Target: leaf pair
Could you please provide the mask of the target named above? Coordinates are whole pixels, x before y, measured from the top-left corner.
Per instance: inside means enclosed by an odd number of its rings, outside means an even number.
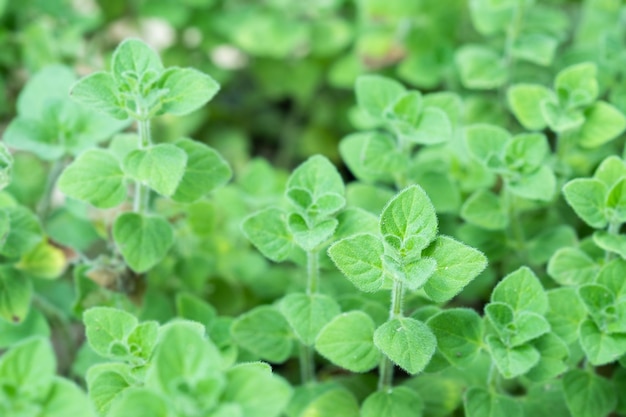
[[[604,101],[598,100],[599,89],[597,79],[597,69],[594,63],[580,63],[566,68],[557,74],[552,90],[540,85],[530,84],[517,84],[508,89],[507,98],[512,111],[522,125],[529,130],[541,130],[547,127],[556,132],[573,132],[576,142],[584,148],[595,148],[614,139],[626,129],[626,117],[614,106]]]
[[[96,72],[80,80],[72,87],[71,94],[76,100],[90,107],[119,119],[133,118],[139,120],[147,120],[157,115],[164,114],[184,115],[198,109],[209,101],[219,90],[219,84],[208,75],[191,68],[164,68],[157,53],[143,42],[137,39],[124,40],[116,49],[112,59],[111,72]]]
[[[425,192],[418,186],[412,186],[405,189],[391,200],[382,212],[379,222],[380,235],[360,234],[340,240],[329,248],[329,255],[345,276],[359,289],[366,292],[375,292],[383,288],[387,279],[400,281],[413,291],[422,288],[433,301],[442,302],[449,300],[486,267],[486,259],[480,252],[448,237],[442,236],[437,237],[437,221],[434,208]]]

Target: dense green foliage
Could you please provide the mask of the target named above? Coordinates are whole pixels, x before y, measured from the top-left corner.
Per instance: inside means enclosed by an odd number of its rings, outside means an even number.
[[[595,417],[626,416],[626,193],[626,7],[621,0],[312,0],[93,0],[0,0],[0,113],[3,134],[0,144],[0,415],[12,417],[154,417],[524,417]]]

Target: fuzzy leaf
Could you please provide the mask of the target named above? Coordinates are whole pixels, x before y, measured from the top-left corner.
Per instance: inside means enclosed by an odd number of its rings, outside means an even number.
[[[506,146],[512,137],[505,129],[497,126],[485,124],[477,124],[469,126],[465,130],[465,139],[470,154],[483,165],[488,167],[492,165],[494,160],[499,161],[503,159]]]
[[[292,213],[287,220],[287,226],[293,237],[294,242],[299,246],[306,251],[310,251],[314,250],[331,239],[337,227],[338,221],[333,218],[322,221],[310,228],[306,221],[300,214]]]
[[[504,84],[508,77],[507,69],[505,64],[501,57],[494,51],[486,47],[478,45],[465,45],[458,50],[455,57],[456,66],[459,70],[461,81],[466,88],[473,89],[487,90],[494,89]]]
[[[345,205],[345,201],[344,197],[345,191],[343,180],[334,165],[325,157],[317,155],[310,158],[295,169],[289,178],[287,185],[287,195],[296,206],[315,214],[320,213],[326,215],[334,213],[339,210]],[[306,192],[311,198],[307,200],[303,200],[297,196],[303,192],[302,191]],[[296,196],[292,193],[296,190]]]
[[[330,257],[341,272],[359,289],[366,292],[373,292],[377,291],[383,286],[384,276],[382,257],[384,253],[383,245],[377,237],[369,234],[361,234],[340,240],[331,246],[328,251]]]
[[[543,130],[546,126],[546,122],[541,111],[540,104],[542,101],[553,97],[552,92],[547,88],[540,85],[530,84],[516,84],[509,88],[507,92],[507,99],[513,113],[523,127],[530,130]]]
[[[314,344],[317,336],[321,329],[336,316],[340,314],[340,308],[333,298],[320,294],[307,295],[309,294],[294,293],[286,296],[280,301],[279,308],[281,312],[285,317],[297,336],[303,344],[310,346]]]
[[[604,250],[609,252],[618,254],[622,258],[626,259],[626,236],[622,235],[613,234],[606,231],[596,231],[593,235],[593,240],[596,245],[600,248]]]
[[[574,210],[578,216],[590,226],[598,229],[606,227],[607,221],[605,210],[605,201],[608,191],[604,183],[596,179],[583,178],[579,178],[568,182],[563,188],[563,193],[567,202]]]
[[[85,324],[86,336],[90,347],[99,355],[108,358],[117,358],[112,349],[114,344],[126,345],[126,340],[129,334],[134,330],[138,323],[137,318],[131,314],[122,310],[106,307],[96,307],[85,311],[83,315],[83,320]]]
[[[161,107],[158,114],[167,113],[177,115],[185,115],[198,109],[204,105],[216,95],[220,87],[218,83],[210,76],[192,68],[181,68],[173,67],[166,70],[162,73],[156,84],[159,88],[166,90],[167,92],[161,99]]]
[[[589,62],[585,62],[567,67],[557,74],[554,84],[555,90],[563,102],[569,107],[575,107],[589,105],[598,97],[598,83],[596,79],[597,72],[597,68],[595,64]]]
[[[515,347],[508,347],[494,336],[488,336],[486,340],[488,346],[495,364],[504,378],[510,379],[524,374],[527,372],[539,362],[540,356],[537,350],[531,346],[527,344]]]
[[[617,399],[614,387],[612,383],[604,378],[586,371],[578,369],[574,369],[566,373],[563,378],[563,387],[568,408],[574,417],[595,417],[608,415],[617,406]]]
[[[70,91],[70,96],[80,103],[85,105],[95,110],[109,115],[117,119],[127,119],[128,115],[120,98],[117,86],[115,80],[111,74],[104,72],[96,72],[81,79],[74,84]]]
[[[544,314],[548,308],[548,300],[545,292],[539,280],[532,271],[527,267],[522,267],[504,277],[494,289],[491,296],[491,301],[500,302],[507,304],[516,312],[527,311],[536,313],[540,315]]]
[[[580,344],[590,363],[595,366],[601,366],[618,360],[622,355],[626,354],[626,334],[623,333],[609,334],[603,331],[591,320],[584,320],[580,327]]]
[[[315,343],[316,350],[323,356],[335,364],[353,372],[367,372],[379,364],[381,354],[374,344],[374,338],[375,324],[368,315],[360,311],[351,311],[337,316],[326,325],[320,332]]]
[[[176,191],[184,175],[187,162],[187,155],[185,151],[171,144],[158,144],[145,149],[140,149],[130,152],[124,160],[123,167],[125,172],[132,178],[146,185],[160,194],[169,197]]]
[[[355,89],[358,105],[363,109],[371,116],[377,118],[381,118],[388,107],[397,102],[400,97],[405,94],[406,90],[401,84],[392,79],[376,75],[364,75],[357,78]]]
[[[580,324],[587,316],[587,311],[575,288],[559,288],[550,290],[547,292],[549,303],[549,310],[545,316],[549,323],[553,333],[569,344],[575,342],[579,336],[579,328]]]
[[[285,219],[285,215],[281,210],[274,208],[269,208],[253,214],[246,218],[241,226],[246,236],[261,253],[268,258],[276,262],[280,262],[286,259],[291,253],[294,246],[291,234],[287,227]]]
[[[31,298],[33,291],[32,284],[29,278],[17,270],[9,266],[0,266],[0,317],[8,322],[15,324],[21,323],[26,317],[30,309]]]
[[[174,242],[174,237],[172,228],[168,221],[159,216],[149,215],[145,215],[127,212],[119,216],[115,221],[113,228],[113,237],[126,262],[133,271],[140,273],[147,271],[163,259]]]
[[[464,406],[467,417],[498,417],[502,416],[513,417],[523,417],[524,413],[520,403],[513,398],[508,396],[495,393],[482,388],[472,387],[466,392],[464,400]]]
[[[622,112],[610,104],[603,101],[598,101],[584,111],[585,120],[577,137],[578,143],[585,148],[596,148],[612,140],[620,135],[626,128],[626,118]]]
[[[488,230],[501,230],[505,229],[508,223],[508,217],[500,199],[496,194],[488,190],[481,189],[472,194],[465,202],[461,210],[461,217],[468,222],[476,225]]]
[[[23,206],[6,207],[1,209],[8,219],[8,230],[5,229],[4,242],[4,246],[0,245],[0,254],[9,258],[17,258],[32,250],[35,246],[42,241],[42,229],[39,220],[36,215],[27,208]]]
[[[284,317],[276,308],[269,306],[259,306],[239,316],[232,325],[231,330],[231,334],[235,342],[262,359],[275,363],[281,363],[288,359],[291,353],[293,339],[289,324]]]
[[[469,309],[455,308],[456,309],[445,310],[430,318],[427,322],[428,327],[432,330],[436,337],[438,351],[454,366],[462,368],[472,363],[478,355],[481,349],[483,333],[483,324],[479,315],[473,310]]]
[[[587,254],[578,248],[570,247],[566,247],[558,250],[550,259],[547,270],[549,275],[559,284],[565,286],[569,286],[578,285],[591,282],[595,277],[599,269],[599,265]]]
[[[163,70],[163,66],[159,57],[155,50],[139,39],[127,39],[118,45],[113,54],[112,59],[112,71],[117,81],[121,82],[125,81],[125,77],[131,75],[138,81],[143,78],[144,74],[148,72],[153,73],[155,78]]]
[[[436,346],[436,338],[432,331],[423,323],[414,319],[401,317],[392,319],[385,323],[377,329],[374,334],[374,343],[389,359],[409,373],[414,374],[419,372],[424,369],[435,352]]]
[[[59,178],[58,185],[61,191],[68,196],[87,202],[99,208],[109,208],[117,206],[126,200],[127,192],[124,181],[124,174],[117,159],[107,151],[97,149],[93,149],[82,154],[65,169]]]
[[[363,403],[361,409],[360,417],[402,417],[411,415],[420,416],[424,407],[424,403],[420,396],[413,390],[407,387],[394,387],[388,390],[378,391],[368,396]]]

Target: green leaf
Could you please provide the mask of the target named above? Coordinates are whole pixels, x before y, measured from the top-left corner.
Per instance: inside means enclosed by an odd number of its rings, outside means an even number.
[[[607,380],[599,376],[583,370],[575,369],[566,373],[563,378],[563,386],[567,405],[573,417],[595,417],[608,415],[617,406],[617,398],[613,384]]]
[[[383,262],[382,257],[384,253],[384,249],[383,245],[377,237],[369,234],[361,234],[338,241],[329,248],[328,253],[331,258],[339,270],[359,289],[366,292],[376,292],[382,287],[384,280]]]
[[[552,332],[568,344],[574,343],[578,339],[580,323],[587,317],[587,311],[575,288],[559,288],[550,290],[547,292],[549,303],[549,310],[545,316],[550,325]]]
[[[131,77],[138,81],[144,78],[144,74],[148,72],[152,74],[154,78],[162,72],[163,66],[158,55],[152,48],[142,41],[138,39],[127,39],[118,45],[113,54],[112,59],[112,71],[118,83],[125,82],[127,77]]]
[[[529,130],[543,130],[546,126],[546,122],[541,111],[540,103],[545,100],[553,97],[552,92],[547,88],[540,85],[530,84],[517,84],[510,87],[507,92],[507,100],[512,112],[523,127]]]
[[[496,302],[501,302],[507,304],[512,308],[514,312],[528,311],[542,315],[548,310],[548,299],[544,290],[539,280],[532,271],[527,267],[522,267],[503,278],[494,289],[491,296],[491,301]]]
[[[545,99],[540,103],[540,109],[543,117],[551,130],[558,133],[564,132],[575,129],[580,128],[583,124],[585,120],[583,112],[577,109],[571,109],[563,108],[551,98]]]
[[[472,387],[466,393],[464,399],[464,406],[467,417],[498,417],[502,416],[513,417],[523,417],[524,413],[522,408],[518,401],[511,397],[486,390],[482,388]]]
[[[217,312],[215,308],[204,300],[194,294],[181,292],[176,295],[176,311],[181,318],[198,322],[204,324],[207,330],[208,331],[214,324],[217,318]]]
[[[423,400],[416,392],[406,387],[399,386],[383,391],[378,391],[368,396],[363,403],[361,409],[360,417],[379,417],[383,416],[388,417],[421,416],[424,406]]]
[[[25,319],[29,311],[33,290],[31,280],[26,276],[17,270],[9,266],[0,266],[0,317],[10,323],[19,324]]]
[[[59,377],[56,377],[53,383],[43,406],[42,415],[49,417],[64,417],[70,415],[80,415],[86,417],[94,417],[92,406],[84,391],[73,382]]]
[[[326,157],[319,155],[315,155],[297,167],[291,174],[287,183],[287,195],[296,206],[313,214],[329,215],[341,209],[345,204],[345,200],[344,196],[345,192],[343,180],[335,167]],[[303,201],[299,196],[304,190],[311,198]]]
[[[171,417],[170,409],[166,400],[163,396],[152,391],[146,388],[132,387],[125,391],[123,395],[118,400],[114,402],[106,417],[122,417],[130,415],[138,417]]]
[[[293,239],[289,230],[288,230],[285,218],[285,213],[276,208],[269,208],[253,214],[246,218],[242,224],[242,229],[245,235],[260,252],[266,257],[276,262],[280,262],[288,258],[294,247]]]
[[[378,132],[361,132],[351,134],[341,140],[339,148],[340,153],[343,160],[353,174],[359,179],[368,182],[393,182],[393,173],[398,171],[398,167],[404,167],[406,159],[397,149],[397,145],[394,139],[388,135]]]
[[[99,374],[89,381],[88,386],[89,397],[91,401],[100,415],[107,415],[108,412],[116,398],[126,389],[132,386],[123,375],[117,372],[111,371],[99,373]]]
[[[90,347],[99,355],[108,358],[115,358],[116,356],[112,351],[113,345],[119,345],[126,346],[126,341],[128,337],[138,324],[136,317],[131,314],[119,309],[104,307],[94,307],[84,312],[83,319],[85,326],[86,337]]]
[[[556,190],[556,178],[551,169],[547,166],[542,166],[536,171],[530,174],[521,176],[514,180],[510,180],[507,182],[508,188],[512,193],[523,198],[534,200],[547,201],[552,200]]]
[[[145,149],[140,149],[130,152],[124,160],[123,165],[124,171],[132,178],[146,185],[162,195],[167,197],[172,195],[177,189],[184,175],[187,162],[187,155],[185,151],[174,145],[170,144],[158,144]]]
[[[509,346],[518,346],[535,339],[551,331],[548,321],[541,315],[529,312],[521,312],[516,314],[514,322],[515,328],[515,333],[510,340]]]
[[[600,267],[588,254],[577,248],[570,247],[566,247],[558,250],[551,258],[548,264],[547,272],[558,284],[565,286],[571,286],[578,285],[590,282],[594,279],[598,272]]]
[[[410,91],[399,98],[392,106],[389,114],[386,114],[388,120],[394,125],[400,127],[400,131],[409,134],[417,125],[423,109],[423,99],[421,93],[418,91]]]
[[[615,107],[603,101],[598,101],[584,111],[585,120],[577,136],[577,141],[583,148],[596,148],[618,137],[626,128],[626,118],[622,112]]]
[[[437,219],[434,207],[426,194],[421,187],[414,185],[406,188],[394,197],[383,210],[380,219],[380,230],[386,242],[395,250],[401,252],[404,257],[410,257],[418,254],[434,240],[437,232]]]
[[[558,73],[555,79],[554,88],[562,102],[566,104],[569,108],[589,105],[598,97],[598,83],[596,79],[597,69],[595,63],[585,62],[578,64],[569,66]]]
[[[37,278],[48,279],[54,279],[59,277],[64,271],[67,265],[67,260],[63,251],[47,242],[43,240],[31,250],[23,255],[19,263],[15,265],[17,269],[20,269],[30,276]]]
[[[127,341],[130,354],[137,358],[141,358],[145,361],[149,360],[156,344],[159,330],[159,324],[155,321],[146,321],[139,324],[128,336]]]
[[[163,218],[159,216],[149,215],[128,212],[117,217],[113,226],[113,236],[116,243],[126,262],[133,271],[140,273],[147,271],[163,259],[166,255],[174,241],[174,237],[171,225]]]
[[[437,267],[432,275],[424,287],[424,290],[431,299],[437,302],[444,302],[449,300],[455,296],[478,275],[484,270],[487,265],[487,258],[479,251],[473,248],[446,236],[439,236],[429,247],[424,250],[423,255],[433,258],[437,263]]]
[[[310,228],[306,221],[300,214],[292,213],[288,218],[287,225],[295,243],[306,251],[313,251],[331,239],[338,225],[338,221],[333,218],[322,221]]]
[[[337,387],[338,384],[329,383],[327,384],[306,385],[296,389],[287,409],[285,415],[289,416],[308,417],[323,416],[328,417],[360,417],[359,405],[353,394],[345,388]]]
[[[237,365],[226,373],[227,381],[227,386],[220,400],[230,402],[240,405],[245,417],[276,417],[281,416],[289,401],[293,391],[290,385],[280,377],[273,375],[269,369],[262,368],[253,363]]]
[[[109,208],[117,206],[126,200],[127,192],[124,180],[124,174],[117,159],[109,152],[98,149],[92,149],[82,154],[65,169],[59,178],[58,187],[63,193],[70,197],[87,202],[99,208]]]
[[[194,141],[190,139],[180,139],[173,144],[181,149],[187,154],[187,160],[183,175],[174,193],[171,198],[176,201],[186,203],[190,203],[195,201],[206,195],[215,189],[222,186],[228,182],[232,175],[232,170],[228,164],[219,153],[210,147],[200,142]]]
[[[303,344],[310,346],[314,344],[316,338],[321,329],[336,316],[340,314],[340,307],[334,299],[328,296],[320,294],[308,294],[294,293],[286,296],[280,301],[279,308],[281,312],[285,317],[297,336]]]
[[[70,91],[71,97],[80,103],[85,105],[99,112],[107,114],[117,119],[124,119],[128,118],[128,114],[124,107],[123,102],[119,96],[119,92],[115,80],[111,74],[104,72],[96,72],[81,79],[74,84]]]
[[[161,99],[161,106],[159,110],[159,114],[167,113],[177,115],[184,115],[192,112],[203,106],[215,96],[219,90],[220,86],[212,77],[197,70],[190,68],[181,68],[173,67],[163,71],[155,85],[159,88],[165,90],[166,94]]]
[[[582,322],[580,329],[580,343],[590,363],[595,366],[601,366],[618,360],[622,355],[626,354],[626,334],[621,333],[609,334],[601,330],[593,321],[588,319]]]
[[[452,137],[452,125],[446,113],[441,109],[434,107],[426,107],[421,114],[415,130],[408,138],[411,142],[426,145],[430,145],[442,143],[450,141]]]
[[[524,374],[527,372],[539,362],[540,356],[537,350],[533,347],[526,344],[514,347],[508,347],[496,337],[492,335],[487,337],[486,341],[496,366],[504,378],[510,379]]]
[[[602,285],[611,290],[617,301],[622,301],[626,299],[626,280],[624,280],[624,276],[626,276],[626,261],[620,259],[616,259],[604,265],[597,276],[596,283]]]
[[[5,391],[17,397],[23,396],[27,398],[39,398],[43,400],[51,385],[56,371],[56,362],[54,352],[48,340],[41,337],[28,338],[15,345],[0,357],[0,380]]]
[[[56,64],[52,64],[44,67],[30,77],[17,98],[17,114],[28,119],[38,119],[44,114],[46,107],[60,99],[67,99],[68,91],[70,87],[76,80],[76,76],[73,70],[67,66]]]
[[[514,320],[515,315],[511,307],[504,303],[498,302],[491,302],[484,308],[485,316],[493,327],[502,341],[509,346],[511,337],[515,334]]]
[[[542,168],[545,159],[550,153],[550,148],[546,136],[540,133],[528,133],[515,135],[507,144],[505,151],[505,161],[510,170],[519,172],[522,174],[531,174]]]
[[[596,179],[582,178],[577,178],[567,183],[563,188],[563,193],[567,202],[574,210],[578,216],[590,226],[598,229],[606,227],[607,221],[605,210],[605,200],[608,193],[608,190],[604,183]]]
[[[508,223],[508,217],[501,200],[496,194],[488,190],[480,189],[473,193],[465,202],[461,209],[461,215],[464,220],[488,230],[501,230],[505,229]]]
[[[626,222],[626,178],[623,178],[610,189],[606,198],[606,216],[610,222],[620,222],[618,223]]]
[[[514,43],[511,52],[512,56],[535,64],[547,67],[553,62],[555,54],[559,44],[559,40],[552,36],[541,33],[527,33],[518,37]]]
[[[626,236],[622,235],[618,235],[604,231],[596,231],[593,235],[593,240],[596,245],[600,248],[606,251],[617,254],[626,260]]]
[[[525,376],[534,381],[541,382],[551,380],[568,370],[568,366],[564,361],[569,357],[570,351],[566,343],[559,337],[551,333],[546,333],[534,341],[533,346],[540,352],[540,361]]]
[[[363,109],[371,116],[377,118],[381,118],[388,107],[396,103],[399,98],[405,94],[406,90],[403,85],[392,79],[376,75],[364,75],[357,78],[355,88],[358,105]]]
[[[11,183],[13,160],[13,156],[9,151],[5,144],[0,142],[0,190],[5,188]],[[3,137],[3,138],[6,143],[6,138]]]
[[[1,209],[8,217],[9,229],[4,239],[4,245],[0,247],[0,254],[8,258],[16,258],[28,252],[41,242],[42,238],[42,230],[37,216],[24,206],[14,206],[12,207],[5,207]]]
[[[604,159],[597,168],[594,174],[594,178],[600,181],[606,185],[607,189],[611,189],[617,183],[621,180],[626,177],[626,164],[621,158],[615,155],[611,155]]]
[[[476,124],[470,126],[465,129],[465,139],[470,154],[484,166],[489,167],[503,159],[506,146],[511,139],[511,135],[504,129],[497,126],[486,124]]]
[[[385,323],[377,329],[374,334],[374,343],[389,359],[409,373],[414,374],[419,372],[424,369],[435,352],[437,341],[432,331],[423,323],[414,319],[401,317],[392,319]]]
[[[463,86],[470,89],[488,90],[498,88],[506,82],[508,75],[506,65],[503,59],[497,53],[490,49],[479,45],[465,45],[456,51],[455,61]]]
[[[269,306],[261,306],[253,309],[237,318],[232,325],[231,332],[234,341],[238,344],[262,359],[275,363],[281,363],[288,359],[291,353],[293,340],[289,324],[284,317],[276,308]]]
[[[456,308],[443,311],[430,318],[426,323],[435,335],[437,340],[437,349],[453,366],[462,368],[470,364],[475,360],[479,353],[482,345],[483,330],[483,324],[481,318],[474,310],[461,308]]]
[[[381,356],[373,341],[374,337],[375,325],[371,318],[366,314],[360,311],[351,311],[337,316],[326,325],[320,332],[315,343],[315,347],[318,352],[333,363],[352,372],[366,372],[377,366]]]

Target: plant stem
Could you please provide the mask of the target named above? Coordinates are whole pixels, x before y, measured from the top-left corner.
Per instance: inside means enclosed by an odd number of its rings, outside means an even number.
[[[308,295],[316,294],[318,290],[319,280],[319,251],[312,250],[307,252],[307,286],[306,291]]]
[[[43,194],[37,205],[36,209],[38,217],[44,221],[48,214],[50,210],[51,206],[52,195],[54,188],[56,182],[62,171],[65,164],[64,159],[58,159],[53,163],[47,178],[45,189]]]
[[[149,189],[139,181],[135,181],[135,192],[133,204],[133,211],[137,213],[144,213],[147,209],[149,198]],[[141,119],[137,121],[138,125],[139,141],[139,149],[143,149],[151,145],[152,141],[151,142],[150,119]]]
[[[617,222],[610,222],[608,226],[607,232],[612,235],[618,235],[621,227],[621,223]],[[612,260],[615,254],[611,251],[605,250],[605,263],[607,263]]]
[[[312,383],[316,381],[315,373],[314,360],[314,351],[311,346],[308,346],[302,343],[300,346],[300,366],[301,380],[303,385]]]
[[[506,209],[509,219],[509,227],[508,229],[515,246],[515,248],[518,252],[520,258],[524,264],[528,264],[525,235],[523,227],[521,223],[518,210],[515,207],[514,201],[514,196],[505,185],[504,193],[505,195]]]
[[[394,280],[391,293],[391,303],[389,320],[402,317],[403,313],[403,307],[404,289],[402,281],[398,280]],[[379,365],[379,374],[378,391],[384,391],[392,388],[394,369],[394,363],[386,356],[384,354]]]

